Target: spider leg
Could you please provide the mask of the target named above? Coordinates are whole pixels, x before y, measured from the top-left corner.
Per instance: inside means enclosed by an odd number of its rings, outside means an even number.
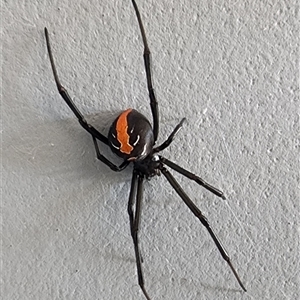
[[[99,148],[96,138],[92,135],[93,140],[96,152],[97,158],[98,159],[102,162],[108,166],[114,171],[118,172],[121,171],[127,167],[130,162],[125,160],[123,162],[120,166],[117,166],[111,162],[104,156],[101,154]]]
[[[232,264],[230,259],[226,251],[217,237],[211,228],[207,220],[207,219],[192,201],[183,190],[181,187],[172,175],[167,169],[163,167],[161,170],[164,175],[167,179],[171,185],[189,208],[200,221],[206,228],[208,231],[223,258],[228,264],[236,278],[239,284],[244,291],[246,291],[246,290],[239,277],[235,269]]]
[[[173,140],[175,136],[181,128],[183,124],[183,123],[186,119],[187,118],[183,118],[180,122],[174,129],[170,135],[165,142],[164,142],[159,146],[153,149],[153,151],[154,153],[159,152],[163,150],[169,146]]]
[[[160,156],[161,161],[168,166],[179,173],[194,181],[208,190],[217,196],[220,197],[225,200],[226,199],[223,193],[223,192],[212,186],[206,182],[201,178],[194,174],[188,171],[176,164],[165,158]]]
[[[78,109],[69,95],[66,89],[62,86],[58,77],[51,49],[49,36],[47,28],[44,29],[45,34],[46,42],[51,65],[55,81],[57,88],[60,94],[70,108],[78,119],[80,125],[94,137],[98,139],[102,142],[108,145],[108,139],[92,126],[88,124],[84,117]]]
[[[143,184],[144,176],[140,175],[139,176],[135,170],[133,172],[130,192],[128,204],[128,211],[130,223],[130,227],[131,235],[133,240],[135,253],[137,270],[138,276],[138,282],[141,289],[147,300],[151,300],[145,289],[142,268],[142,259],[140,254],[139,245],[138,233],[141,213],[141,208],[143,192]],[[133,210],[134,200],[135,194],[136,192],[136,204],[135,213]],[[136,187],[137,184],[137,189]]]
[[[149,91],[150,103],[153,119],[153,123],[154,141],[156,141],[158,136],[159,128],[159,120],[158,105],[155,94],[152,82],[151,69],[151,61],[150,52],[144,28],[138,8],[136,3],[135,0],[132,0],[132,4],[133,4],[138,21],[141,33],[144,46],[144,51],[143,55],[146,74],[148,91]]]
[[[114,171],[120,171],[127,167],[130,162],[124,161],[120,166],[116,166],[101,154],[96,140],[97,139],[104,143],[108,146],[108,139],[92,126],[88,124],[84,117],[78,109],[69,95],[66,89],[62,86],[58,77],[51,49],[49,36],[47,28],[44,28],[46,40],[47,48],[53,73],[56,85],[59,92],[62,97],[73,112],[77,118],[81,126],[92,135],[93,140],[94,144],[96,150],[97,158],[112,169]]]

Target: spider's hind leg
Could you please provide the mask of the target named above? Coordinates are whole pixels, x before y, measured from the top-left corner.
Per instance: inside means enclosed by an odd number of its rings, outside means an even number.
[[[73,112],[77,118],[81,126],[93,136],[102,142],[108,145],[108,139],[102,134],[92,126],[88,124],[84,117],[75,104],[69,95],[67,91],[62,85],[60,82],[57,72],[51,48],[49,35],[48,32],[47,28],[45,26],[44,30],[46,41],[47,48],[53,73],[53,74],[57,88],[61,96],[69,107]]]
[[[158,105],[155,94],[152,81],[151,68],[151,55],[146,36],[144,28],[140,14],[136,3],[135,0],[132,0],[132,4],[133,4],[141,33],[144,47],[144,51],[143,55],[146,74],[148,92],[149,92],[150,103],[153,119],[153,125],[154,141],[156,142],[158,136],[159,128],[159,120]]]
[[[164,142],[159,146],[153,149],[153,152],[156,153],[161,151],[168,147],[172,142],[173,141],[175,136],[179,131],[182,127],[183,126],[183,122],[186,121],[186,118],[183,118],[180,122],[174,129],[165,142]]]
[[[73,112],[77,118],[80,124],[86,131],[90,133],[93,139],[94,144],[97,156],[98,159],[108,166],[114,171],[120,171],[128,166],[129,162],[125,161],[119,166],[116,166],[105,157],[101,154],[96,140],[99,140],[108,146],[108,141],[107,137],[102,134],[96,129],[86,121],[84,117],[75,104],[69,95],[66,89],[61,85],[57,72],[51,48],[49,36],[47,28],[44,29],[45,35],[47,48],[49,56],[53,74],[58,91],[61,96],[69,107]]]

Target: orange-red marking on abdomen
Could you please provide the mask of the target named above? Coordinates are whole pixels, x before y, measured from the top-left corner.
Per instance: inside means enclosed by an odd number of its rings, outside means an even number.
[[[133,110],[131,109],[127,109],[127,110],[120,114],[120,115],[117,121],[116,125],[117,139],[121,145],[120,148],[121,153],[130,154],[133,149],[133,148],[129,143],[130,136],[129,135],[127,132],[128,128],[128,124],[127,119],[128,114]]]

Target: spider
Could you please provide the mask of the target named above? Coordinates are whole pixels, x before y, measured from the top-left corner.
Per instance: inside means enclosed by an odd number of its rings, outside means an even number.
[[[186,118],[183,118],[163,143],[156,147],[156,142],[158,137],[159,127],[158,105],[155,94],[152,82],[150,52],[142,20],[135,0],[131,0],[133,5],[141,34],[144,48],[143,56],[153,121],[153,128],[147,118],[136,110],[130,108],[122,111],[112,124],[107,137],[102,134],[86,121],[83,115],[76,106],[65,88],[61,85],[54,62],[47,28],[44,29],[48,53],[56,85],[59,92],[62,97],[77,118],[80,124],[92,137],[96,152],[97,158],[115,172],[123,171],[130,163],[133,163],[133,170],[128,205],[128,210],[130,225],[130,230],[134,246],[138,279],[138,283],[145,297],[149,300],[151,300],[145,287],[142,266],[142,259],[139,248],[139,239],[138,234],[141,215],[141,209],[144,178],[149,179],[154,176],[163,174],[174,189],[188,207],[206,228],[212,238],[222,257],[228,264],[242,289],[246,290],[230,260],[226,251],[210,226],[207,219],[181,187],[166,167],[170,168],[202,186],[217,196],[226,199],[223,193],[219,190],[206,182],[201,178],[190,172],[164,157],[157,154],[169,146],[178,132],[181,128]],[[98,144],[98,141],[109,146],[112,151],[118,156],[124,161],[118,166],[101,154]]]

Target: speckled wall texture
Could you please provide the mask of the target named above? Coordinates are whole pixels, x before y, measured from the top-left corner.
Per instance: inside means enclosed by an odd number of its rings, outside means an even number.
[[[193,300],[198,299],[299,299],[299,15],[299,1],[177,0],[137,0],[145,26],[153,61],[153,79],[159,105],[161,125],[158,142],[163,142],[183,116],[187,121],[170,147],[163,151],[163,155],[201,177],[224,192],[228,199],[222,200],[196,184],[172,172],[187,193],[203,212],[227,250],[248,291],[243,293],[227,265],[221,257],[207,231],[188,209],[162,175],[145,182],[144,200],[140,237],[145,283],[151,299]],[[116,174],[97,160],[92,138],[80,127],[75,117],[57,92],[50,66],[43,29],[47,26],[60,79],[83,114],[98,130],[106,134],[115,114],[131,106],[151,118],[142,53],[143,46],[131,1],[104,0],[44,1],[1,1],[2,21],[2,143],[2,271],[1,300],[47,300],[70,299],[88,300],[145,299],[138,286],[133,246],[130,234],[127,208],[132,168]],[[121,162],[104,144],[100,151],[117,163]]]

